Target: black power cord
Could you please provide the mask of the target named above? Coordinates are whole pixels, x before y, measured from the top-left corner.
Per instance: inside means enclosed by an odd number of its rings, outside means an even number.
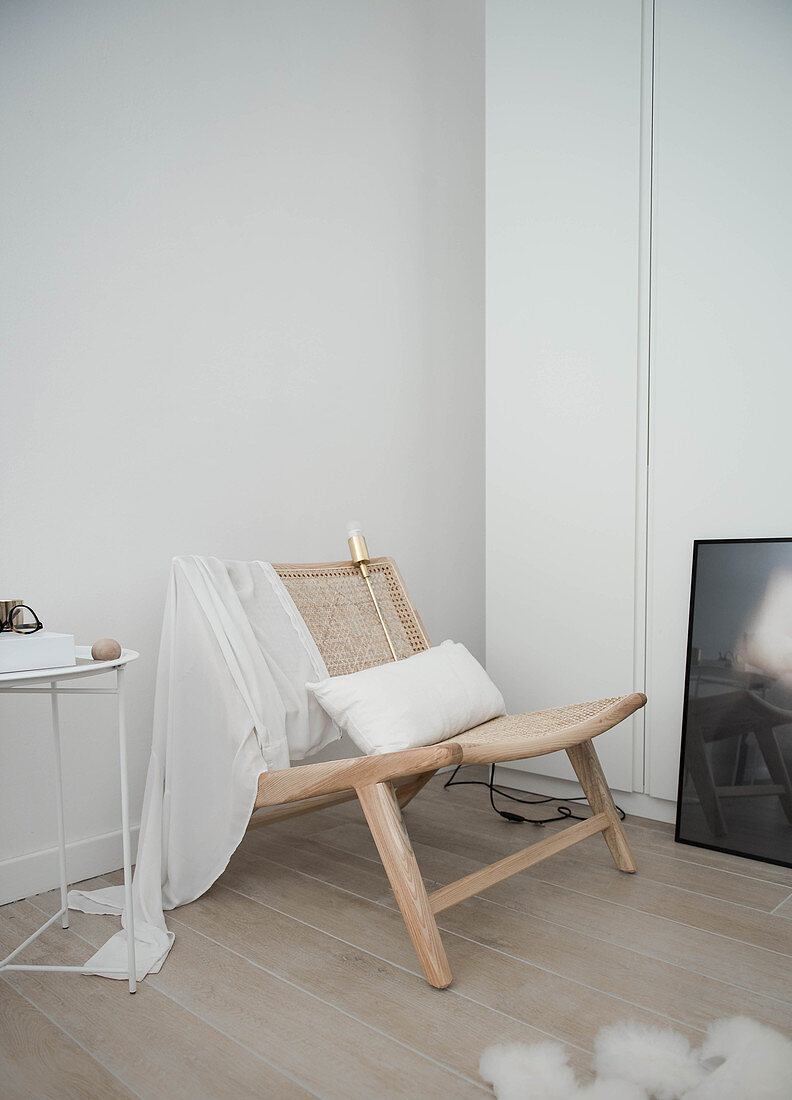
[[[539,797],[531,799],[519,798],[494,785],[495,764],[490,765],[489,781],[475,780],[455,780],[456,775],[464,765],[460,764],[454,770],[449,778],[444,784],[444,789],[458,785],[478,785],[487,787],[489,791],[489,799],[493,810],[503,818],[512,823],[528,823],[541,826],[552,820],[563,819],[586,820],[585,815],[576,815],[567,805],[561,804],[556,807],[556,813],[552,816],[538,819],[526,817],[497,807],[494,800],[495,794],[515,802],[532,806],[556,802],[586,802],[586,796],[577,796],[560,800],[553,797]],[[625,819],[625,813],[620,807],[615,806],[621,820]]]

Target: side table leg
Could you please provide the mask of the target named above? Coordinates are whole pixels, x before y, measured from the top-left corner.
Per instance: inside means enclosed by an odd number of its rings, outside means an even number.
[[[124,668],[119,666],[116,670],[117,678],[118,727],[119,743],[121,792],[123,858],[125,899],[125,913],[127,940],[127,956],[130,993],[135,993],[137,985],[136,976],[134,912],[133,905],[130,834],[129,830],[128,779],[124,685]]]
[[[56,805],[59,847],[59,871],[62,915],[61,922],[64,929],[69,927],[68,911],[64,813],[59,709],[57,690],[57,682],[51,682],[51,711],[56,777]]]

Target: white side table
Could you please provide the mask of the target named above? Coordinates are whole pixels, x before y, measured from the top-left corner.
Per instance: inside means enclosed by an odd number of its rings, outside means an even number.
[[[99,662],[92,660],[89,647],[76,647],[77,665],[58,668],[0,674],[0,693],[17,694],[46,694],[51,696],[52,731],[56,769],[56,803],[58,823],[61,907],[52,917],[0,963],[0,974],[3,970],[22,971],[34,970],[96,973],[91,968],[82,966],[15,964],[11,961],[60,917],[64,929],[68,928],[67,880],[59,715],[58,703],[59,695],[112,694],[117,696],[117,722],[120,763],[122,832],[127,944],[127,968],[105,972],[122,974],[128,977],[130,994],[136,992],[135,946],[132,889],[124,685],[125,666],[140,656],[134,650],[124,650],[116,660]],[[88,678],[115,670],[116,687],[92,687],[85,684]]]

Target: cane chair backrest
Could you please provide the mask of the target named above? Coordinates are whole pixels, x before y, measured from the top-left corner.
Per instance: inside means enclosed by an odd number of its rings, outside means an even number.
[[[389,662],[392,657],[367,586],[357,566],[350,562],[311,564],[275,564],[274,568],[285,585],[316,643],[331,676],[346,674]],[[370,561],[370,578],[399,660],[429,648],[430,642],[393,559],[377,558]]]

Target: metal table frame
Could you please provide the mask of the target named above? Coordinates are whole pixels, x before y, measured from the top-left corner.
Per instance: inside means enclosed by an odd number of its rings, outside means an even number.
[[[127,968],[107,969],[102,973],[123,975],[128,978],[130,994],[136,991],[134,916],[133,912],[125,703],[125,666],[140,656],[134,650],[124,650],[116,661],[93,662],[88,647],[76,647],[78,664],[64,668],[0,674],[0,694],[42,694],[51,696],[51,722],[56,774],[56,808],[57,812],[61,906],[57,912],[4,959],[0,963],[0,971],[52,971],[95,974],[96,970],[86,966],[23,964],[11,962],[30,944],[60,918],[63,929],[69,928],[67,893],[66,848],[64,819],[59,704],[59,697],[65,695],[115,695],[117,699],[117,728],[119,745],[125,914],[127,938]],[[74,681],[115,671],[115,687],[61,686]]]

